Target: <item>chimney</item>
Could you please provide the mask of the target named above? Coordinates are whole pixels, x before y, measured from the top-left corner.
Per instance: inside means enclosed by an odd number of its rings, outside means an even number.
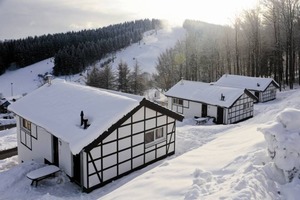
[[[181,79],[181,83],[179,84],[184,85],[184,80],[182,76]]]
[[[83,123],[84,127],[82,128],[86,129],[91,125],[89,124],[88,123],[88,119],[83,119]]]
[[[261,84],[257,83],[257,87],[260,87],[260,85]]]
[[[221,93],[221,101],[224,101],[225,99],[225,95],[224,97],[223,93]]]
[[[84,114],[82,110],[80,114],[81,120],[80,126],[82,126],[84,122],[83,123],[84,118]]]
[[[46,76],[48,85],[51,85],[52,75],[51,74],[47,74]]]

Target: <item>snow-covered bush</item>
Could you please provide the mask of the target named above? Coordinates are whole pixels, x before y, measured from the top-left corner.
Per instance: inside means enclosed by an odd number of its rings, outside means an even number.
[[[291,108],[287,108],[278,114],[275,121],[262,127],[257,129],[264,134],[265,139],[267,143],[269,154],[272,159],[277,167],[282,170],[285,176],[286,181],[290,182],[296,177],[300,178],[299,174],[300,172],[300,110]]]

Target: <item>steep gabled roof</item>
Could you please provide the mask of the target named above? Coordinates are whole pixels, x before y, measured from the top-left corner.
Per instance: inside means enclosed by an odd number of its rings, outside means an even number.
[[[46,84],[9,106],[9,110],[39,126],[43,127],[49,132],[59,138],[69,143],[72,153],[75,154],[79,153],[82,149],[84,147],[93,141],[113,124],[129,112],[134,108],[139,105],[143,97],[135,96],[135,98],[113,93],[95,88],[76,84],[63,81],[64,80],[54,79],[51,85]],[[82,110],[90,125],[87,129],[83,129],[80,125],[80,113]]]
[[[167,91],[165,95],[171,97],[179,98],[189,100],[191,100],[196,102],[200,102],[212,105],[215,105],[228,108],[232,106],[240,96],[244,94],[244,89],[233,88],[214,85],[208,83],[198,82],[193,81],[181,80],[176,84],[169,90]],[[224,100],[221,99],[222,94],[224,96]]]
[[[259,91],[265,91],[270,84],[273,83],[275,87],[279,88],[279,86],[277,82],[276,82],[271,78],[251,77],[247,76],[233,75],[225,74],[216,82],[214,83],[215,85],[231,87],[245,89],[245,88],[250,90]]]

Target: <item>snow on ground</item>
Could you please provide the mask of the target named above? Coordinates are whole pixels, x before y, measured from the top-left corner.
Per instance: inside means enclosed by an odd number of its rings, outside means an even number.
[[[10,128],[12,129],[8,129],[0,131],[0,151],[13,148],[17,146],[17,141],[16,128]]]
[[[33,169],[41,168],[41,164],[33,163],[24,163],[17,165],[16,156],[0,161],[0,194],[2,199],[70,199],[74,200],[91,199],[181,199],[189,200],[204,199],[298,199],[300,192],[300,180],[296,179],[290,183],[286,183],[284,175],[280,169],[275,166],[274,162],[270,158],[267,151],[267,144],[262,133],[257,129],[276,120],[277,114],[282,112],[286,107],[300,109],[300,90],[280,92],[277,100],[264,103],[255,104],[255,117],[240,123],[232,125],[214,125],[196,126],[193,119],[186,119],[182,122],[177,124],[176,154],[130,174],[88,194],[80,192],[80,188],[75,185],[62,173],[57,177],[44,180],[40,182],[37,188],[30,186],[31,181],[24,176]],[[290,124],[295,124],[291,118]]]

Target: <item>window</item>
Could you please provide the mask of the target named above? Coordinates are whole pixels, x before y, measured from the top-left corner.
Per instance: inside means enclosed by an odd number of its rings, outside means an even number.
[[[23,127],[28,130],[31,131],[31,122],[23,118],[22,123]]]
[[[164,134],[164,132],[163,127],[147,132],[146,134],[145,132],[145,144],[155,144],[155,143],[163,141],[165,139]]]
[[[183,105],[183,100],[182,99],[174,98],[173,99],[173,104]]]
[[[21,122],[22,126],[20,133],[20,139],[21,143],[29,149],[32,150],[32,137],[35,137],[33,138],[37,139],[36,131],[34,135],[34,136],[32,135],[31,126],[31,122],[23,118],[22,118]]]
[[[273,95],[277,92],[275,91],[277,90],[273,89],[271,91],[270,89],[270,94]]]
[[[163,136],[163,128],[160,128],[155,131],[156,135],[156,139],[162,138]]]
[[[30,134],[31,133],[29,133],[25,131],[21,130],[20,135],[21,133],[20,138],[21,143],[29,149],[31,150],[32,148],[32,138]]]
[[[154,141],[154,131],[149,131],[151,132],[147,132],[145,135],[145,142],[146,144],[150,143]]]
[[[250,103],[248,102],[243,104],[243,109],[245,110],[250,108]]]

